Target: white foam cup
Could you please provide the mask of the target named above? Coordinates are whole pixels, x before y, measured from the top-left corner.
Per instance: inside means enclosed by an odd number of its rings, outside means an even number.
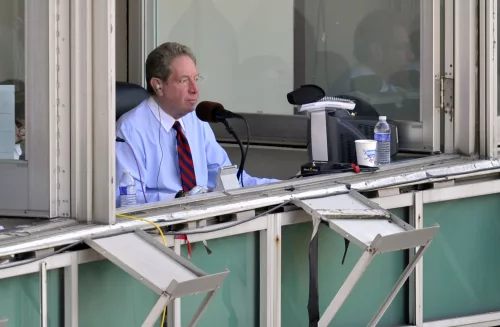
[[[376,166],[375,160],[376,154],[376,146],[377,142],[374,140],[355,140],[357,163],[358,165],[371,166]]]

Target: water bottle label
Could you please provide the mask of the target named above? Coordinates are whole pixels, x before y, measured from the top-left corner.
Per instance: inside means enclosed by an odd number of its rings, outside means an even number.
[[[123,186],[119,187],[120,196],[121,195],[127,195],[127,188],[126,186]]]
[[[375,133],[375,138],[374,136],[375,141],[380,142],[390,142],[391,140],[391,134],[389,133]]]

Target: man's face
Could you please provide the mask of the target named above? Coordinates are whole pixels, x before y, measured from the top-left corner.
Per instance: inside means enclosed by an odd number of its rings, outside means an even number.
[[[386,52],[385,61],[389,69],[392,73],[400,70],[407,66],[413,59],[414,61],[414,56],[411,50],[410,40],[408,34],[403,26],[396,26],[394,30],[394,35],[393,39],[388,41],[389,42],[389,46]]]
[[[164,110],[174,118],[178,119],[193,111],[198,100],[199,92],[197,83],[199,78],[198,72],[195,64],[189,56],[181,56],[174,59],[171,64],[171,74],[166,83],[162,83],[161,90],[157,93],[161,105]]]

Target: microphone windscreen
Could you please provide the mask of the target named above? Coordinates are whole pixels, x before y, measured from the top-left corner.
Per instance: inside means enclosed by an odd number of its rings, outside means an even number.
[[[295,105],[301,105],[315,102],[323,98],[325,94],[324,90],[320,87],[312,84],[307,84],[309,85],[304,85],[292,91],[287,94],[287,99],[290,104]]]
[[[215,115],[217,111],[224,110],[224,108],[220,103],[208,101],[202,101],[197,105],[196,110],[196,114],[199,119],[206,122],[217,122],[216,118],[215,120]]]

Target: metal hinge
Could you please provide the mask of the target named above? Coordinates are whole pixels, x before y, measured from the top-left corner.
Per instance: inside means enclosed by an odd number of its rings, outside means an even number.
[[[445,114],[449,114],[451,122],[453,118],[454,98],[454,78],[448,78],[441,76],[436,81],[436,89],[438,96],[436,96],[436,107],[440,109]]]

